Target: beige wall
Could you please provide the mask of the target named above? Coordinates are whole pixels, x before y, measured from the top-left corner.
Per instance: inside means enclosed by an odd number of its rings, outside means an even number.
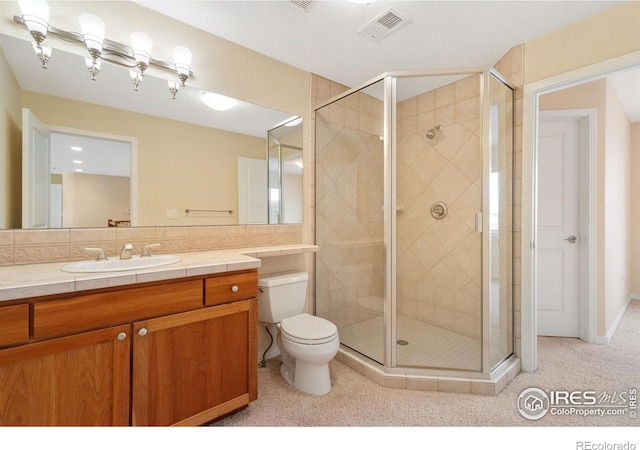
[[[129,220],[130,198],[130,177],[123,177],[73,173],[65,173],[62,177],[63,205],[63,228],[82,227],[106,227],[109,219],[116,220]]]
[[[137,226],[213,225],[228,225],[237,223],[238,196],[237,165],[238,156],[265,160],[266,156],[266,144],[264,139],[106,107],[24,91],[22,97],[23,106],[30,109],[44,122],[53,125],[137,138],[139,219]],[[185,214],[185,208],[196,209],[233,209],[236,214]],[[166,219],[166,210],[177,210],[180,214],[180,219]]]
[[[640,34],[637,27],[640,22],[640,2],[634,1],[629,1],[595,16],[576,23],[529,42],[525,43],[524,79],[525,85],[534,82],[634,52],[640,51]]]
[[[605,125],[606,129],[606,151],[605,208],[604,213],[606,218],[605,233],[605,299],[606,303],[605,318],[605,332],[610,332],[619,315],[623,310],[630,295],[631,229],[631,219],[630,210],[632,206],[630,199],[631,124],[617,95],[610,82],[606,84],[607,97]]]

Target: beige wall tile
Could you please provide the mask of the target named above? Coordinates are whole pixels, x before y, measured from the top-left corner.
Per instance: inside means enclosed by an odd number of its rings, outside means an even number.
[[[55,230],[14,230],[14,245],[52,244],[57,243],[68,243],[70,234],[68,229],[59,230]]]
[[[14,243],[14,234],[13,230],[0,230],[0,247],[8,246],[12,246]]]
[[[70,229],[70,242],[72,243],[89,242],[93,243],[100,242],[104,242],[115,241],[116,237],[116,228],[107,228],[105,229]]]
[[[69,248],[69,243],[65,244],[43,244],[34,246],[26,245],[22,245],[14,247],[14,264],[24,264],[50,262],[66,261],[70,259]]]

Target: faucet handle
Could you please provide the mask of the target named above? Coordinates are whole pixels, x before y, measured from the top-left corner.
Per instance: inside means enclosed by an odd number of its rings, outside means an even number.
[[[141,257],[147,257],[151,256],[150,254],[150,250],[152,249],[159,248],[160,246],[159,242],[155,244],[151,244],[145,245],[142,251]]]
[[[107,259],[104,251],[102,248],[84,248],[85,252],[97,252],[96,262],[97,261],[105,260]]]

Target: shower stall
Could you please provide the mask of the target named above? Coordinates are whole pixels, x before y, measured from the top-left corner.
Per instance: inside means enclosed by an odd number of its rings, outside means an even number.
[[[446,71],[386,73],[323,104],[315,110],[315,236],[318,247],[315,274],[316,314],[337,324],[343,350],[390,373],[469,373],[486,377],[514,353],[513,268],[513,129],[514,89],[494,70],[467,69]]]

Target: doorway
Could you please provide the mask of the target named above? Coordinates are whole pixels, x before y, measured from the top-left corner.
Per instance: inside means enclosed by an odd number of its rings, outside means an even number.
[[[595,127],[596,110],[541,110],[539,114],[538,127],[536,200],[536,250],[537,334],[547,336],[574,337],[589,341],[589,324],[594,313],[590,308],[589,261],[593,259],[591,239],[593,225],[589,219],[593,214],[592,200],[594,183],[589,170],[595,160],[595,144],[591,130]]]
[[[521,262],[521,355],[522,371],[533,372],[537,369],[537,310],[538,296],[536,280],[537,252],[536,230],[537,212],[536,208],[537,150],[538,115],[540,99],[543,95],[584,84],[591,81],[604,80],[616,73],[639,67],[640,54],[629,54],[524,86],[523,101],[522,211]],[[603,209],[596,210],[596,195],[591,194],[590,207],[594,209],[588,216],[591,224],[590,233],[590,247],[592,255],[588,260],[587,276],[589,283],[588,307],[580,313],[590,312],[587,329],[582,331],[584,340],[590,343],[599,343],[606,344],[620,319],[624,308],[624,301],[612,302],[611,307],[606,303],[608,311],[604,311],[600,298],[604,299],[604,274],[602,265],[596,266],[596,253],[600,262],[605,248],[596,249],[596,234],[599,248],[606,244],[601,237],[605,225],[611,221]],[[598,194],[598,205],[602,204],[602,184],[605,180],[603,162],[591,161],[589,169],[589,179],[593,181],[592,187],[597,183],[595,190]],[[577,108],[584,107],[591,108],[591,105],[571,106]],[[603,134],[598,130],[598,142]],[[596,170],[599,174],[596,180]]]

